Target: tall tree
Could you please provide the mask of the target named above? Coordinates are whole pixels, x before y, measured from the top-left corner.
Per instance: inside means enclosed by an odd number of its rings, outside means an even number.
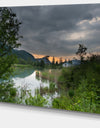
[[[54,66],[55,63],[55,59],[53,55],[52,65],[53,64]]]
[[[84,57],[87,53],[86,54],[87,49],[83,44],[79,44],[79,47],[77,52],[76,53],[77,56],[78,54],[82,63],[84,59]]]
[[[45,64],[43,60],[41,60],[40,65],[43,69],[45,66]]]
[[[61,65],[62,63],[62,57],[60,57],[59,62]]]
[[[66,58],[65,60],[65,64],[67,62]]]
[[[5,8],[0,8],[0,78],[6,76],[8,74],[9,74],[11,66],[14,62],[15,59],[14,58],[12,54],[11,56],[10,52],[11,52],[13,48],[18,48],[20,45],[21,44],[17,42],[20,37],[21,39],[21,36],[19,34],[19,30],[21,22],[19,22],[19,20],[17,18],[15,13],[13,13],[11,9]]]
[[[56,65],[58,65],[58,61],[56,61]]]

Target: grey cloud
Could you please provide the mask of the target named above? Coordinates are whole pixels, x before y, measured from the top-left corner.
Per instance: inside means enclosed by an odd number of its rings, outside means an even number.
[[[74,54],[76,51],[77,50],[76,47],[80,41],[85,42],[81,40],[77,40],[73,41],[71,40],[69,41],[61,38],[64,32],[68,33],[69,36],[69,33],[77,32],[81,32],[82,31],[81,27],[83,26],[78,26],[77,23],[83,20],[91,20],[95,17],[98,16],[100,16],[100,5],[95,5],[97,4],[94,5],[70,5],[50,6],[44,6],[24,7],[15,7],[11,9],[17,14],[17,15],[20,21],[21,20],[22,21],[22,25],[20,30],[21,36],[22,34],[24,38],[21,40],[20,40],[22,44],[21,49],[24,49],[32,53],[41,54],[45,54],[53,56],[65,56]],[[90,34],[88,38],[86,40],[86,45],[91,44],[91,48],[97,47],[99,44],[99,37],[100,29],[99,31],[100,25],[100,24],[91,25],[89,24],[84,24],[86,27],[88,32],[89,31],[95,31],[93,30],[97,31],[91,34],[93,35]],[[93,42],[95,42],[96,46],[95,47]]]

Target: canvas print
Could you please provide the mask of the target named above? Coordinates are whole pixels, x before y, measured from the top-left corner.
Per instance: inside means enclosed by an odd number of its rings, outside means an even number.
[[[100,4],[89,4],[85,5],[81,4],[82,5],[63,5],[41,6],[36,6],[14,7],[0,7],[0,102],[4,102],[42,107],[84,112],[100,114]]]

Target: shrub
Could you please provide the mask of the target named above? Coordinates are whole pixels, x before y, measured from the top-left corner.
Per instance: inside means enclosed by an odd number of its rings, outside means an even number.
[[[55,90],[55,83],[53,83],[51,82],[49,87],[51,91]]]
[[[37,96],[32,97],[31,93],[29,96],[29,98],[26,98],[25,101],[26,105],[31,105],[43,107],[44,106],[48,103],[46,99],[38,94]]]
[[[69,96],[72,98],[74,95],[74,90],[72,89],[71,88],[68,92]]]

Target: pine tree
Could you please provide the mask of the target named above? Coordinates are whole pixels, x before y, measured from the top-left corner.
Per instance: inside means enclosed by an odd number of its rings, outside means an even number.
[[[55,59],[53,55],[52,65],[53,64],[54,66],[55,63]]]
[[[62,63],[62,57],[60,57],[59,62],[61,65]]]

